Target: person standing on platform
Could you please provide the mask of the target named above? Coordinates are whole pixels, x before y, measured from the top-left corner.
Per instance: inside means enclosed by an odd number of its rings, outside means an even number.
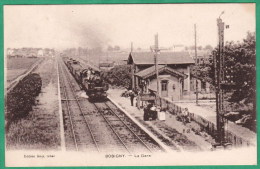
[[[149,120],[156,120],[157,118],[157,112],[155,104],[154,103],[150,110],[150,115],[151,119]]]
[[[133,91],[131,89],[129,93],[131,104],[132,107],[133,105],[133,103],[135,95]]]
[[[182,113],[183,119],[183,123],[185,124],[190,122],[189,115],[188,107],[187,109],[186,107]]]

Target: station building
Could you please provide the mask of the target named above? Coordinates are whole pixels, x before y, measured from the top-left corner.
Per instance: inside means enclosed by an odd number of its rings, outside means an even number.
[[[208,64],[213,60],[211,53],[213,51],[209,50],[197,50],[197,62],[199,65]],[[191,57],[196,61],[195,52],[194,50],[189,50],[191,51],[188,51]]]
[[[114,67],[115,63],[116,62],[110,61],[102,61],[99,63],[99,67],[102,71],[103,70],[107,71],[112,69]]]
[[[190,65],[194,64],[194,60],[190,56],[188,52],[161,52],[157,57],[158,62],[159,82],[159,95],[162,97],[167,97],[173,100],[178,100],[182,99],[183,94],[190,92],[190,77],[191,79],[190,70]],[[151,52],[130,52],[127,63],[132,66],[132,84],[134,89],[139,89],[142,93],[151,92],[157,92],[157,84],[156,73],[154,63],[154,54]]]
[[[196,75],[191,75],[190,91],[195,93],[196,89],[196,80],[197,82],[197,88],[198,92],[205,93],[211,93],[215,90],[212,89],[214,88],[212,82],[210,82],[202,78],[195,76]]]

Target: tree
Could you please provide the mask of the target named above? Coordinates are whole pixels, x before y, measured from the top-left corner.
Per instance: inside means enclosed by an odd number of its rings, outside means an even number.
[[[204,49],[207,50],[208,50],[212,51],[213,49],[214,48],[210,45],[206,45]]]
[[[113,51],[113,48],[110,44],[107,49],[109,51]]]
[[[236,43],[232,41],[226,43],[225,48],[224,57],[225,55],[225,67],[233,70],[225,76],[229,75],[233,76],[234,85],[232,88],[233,92],[229,101],[234,103],[255,104],[256,82],[256,50],[255,45],[256,41],[255,37],[255,33],[248,32],[246,38],[241,42]],[[211,82],[214,83],[214,66],[213,62],[203,65],[193,66],[191,73]],[[216,54],[218,50],[216,47],[212,52],[212,56]]]
[[[116,66],[110,70],[106,72],[103,72],[102,75],[107,82],[112,85],[118,86],[122,86],[126,88],[130,88],[128,87],[131,86],[131,69],[129,65],[120,65]]]
[[[255,102],[256,84],[256,50],[255,45],[256,41],[255,37],[255,33],[252,33],[248,32],[246,39],[244,39],[242,43],[238,43],[236,44],[233,42],[229,42],[226,46],[225,48],[226,64],[228,67],[233,67],[233,74],[235,86],[234,85],[234,90],[235,90],[231,97],[230,101],[238,103],[238,102],[242,102],[246,104]]]
[[[114,48],[115,51],[119,51],[120,49],[120,48],[117,44]]]
[[[191,50],[195,50],[195,46],[190,46],[189,49]]]
[[[211,65],[211,63],[208,64],[200,65],[195,65],[191,67],[191,75],[201,78],[210,83],[213,84],[213,79],[212,75],[214,75],[213,70],[214,72],[213,67],[212,65],[214,64]]]

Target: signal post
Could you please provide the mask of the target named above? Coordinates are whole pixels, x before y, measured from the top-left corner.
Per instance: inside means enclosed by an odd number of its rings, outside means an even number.
[[[224,34],[225,24],[220,17],[217,19],[218,35],[218,50],[214,56],[215,79],[216,99],[216,119],[217,127],[216,140],[217,144],[212,146],[215,147],[220,146],[225,148],[231,144],[227,142],[225,135],[225,123],[226,119],[224,117],[225,112],[224,105],[224,92],[226,87],[230,85],[225,81],[227,80],[225,76],[226,74],[225,70],[226,70],[225,64],[224,47]]]

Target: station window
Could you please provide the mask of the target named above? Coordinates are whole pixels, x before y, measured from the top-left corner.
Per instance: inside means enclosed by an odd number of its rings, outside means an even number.
[[[168,81],[165,81],[165,80],[161,82],[162,91],[167,91],[167,87]]]

